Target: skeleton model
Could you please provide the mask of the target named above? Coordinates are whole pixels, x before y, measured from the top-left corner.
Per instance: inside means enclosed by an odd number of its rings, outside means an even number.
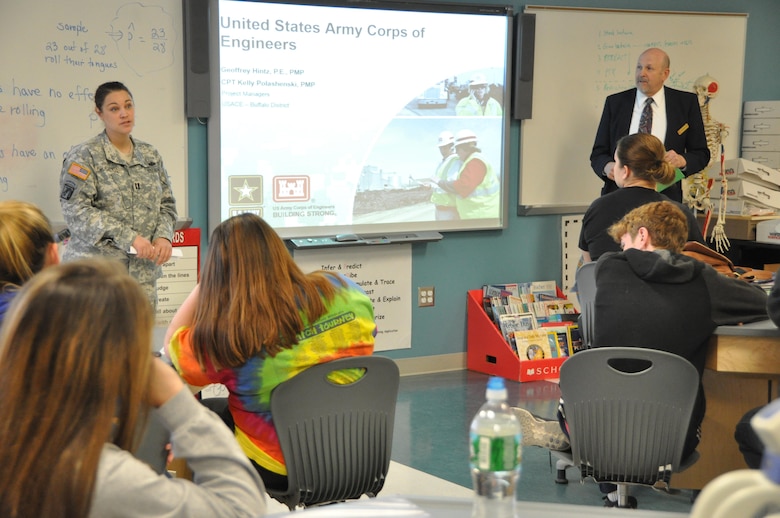
[[[728,250],[730,244],[724,230],[728,187],[724,169],[724,153],[723,140],[729,135],[725,125],[711,118],[709,110],[710,101],[717,96],[719,89],[718,82],[708,74],[698,78],[693,85],[700,104],[706,137],[711,157],[708,167],[690,177],[690,184],[686,198],[687,203],[693,210],[705,212],[705,222],[702,234],[706,236],[713,209],[709,193],[714,180],[707,177],[707,169],[720,156],[721,195],[719,199],[718,216],[717,221],[713,228],[710,239],[715,241],[716,248],[720,253]]]

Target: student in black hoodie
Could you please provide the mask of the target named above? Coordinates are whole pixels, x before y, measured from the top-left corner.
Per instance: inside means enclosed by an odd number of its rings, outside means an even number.
[[[595,325],[593,342],[601,346],[632,346],[658,349],[677,354],[690,361],[702,376],[709,337],[718,325],[733,325],[767,319],[765,292],[760,287],[716,272],[711,266],[681,254],[687,231],[686,217],[672,202],[655,202],[636,208],[610,228],[610,235],[620,243],[623,252],[607,254],[597,263],[595,313],[599,321],[610,325]],[[683,456],[692,453],[699,441],[696,431],[704,416],[705,404],[701,388]]]
[[[646,204],[632,210],[610,228],[609,233],[620,245],[622,252],[607,252],[597,260],[594,341],[597,347],[630,346],[664,350],[684,357],[695,366],[701,378],[709,337],[717,326],[744,323],[767,319],[765,292],[759,287],[718,273],[710,266],[680,253],[689,235],[686,216],[673,201],[661,201]],[[523,427],[523,444],[543,446],[561,444],[564,438],[551,436],[556,428],[518,408],[516,412]],[[701,388],[690,426],[683,455],[692,454],[699,442],[700,426],[705,410],[704,394]],[[607,497],[607,505],[613,499]]]

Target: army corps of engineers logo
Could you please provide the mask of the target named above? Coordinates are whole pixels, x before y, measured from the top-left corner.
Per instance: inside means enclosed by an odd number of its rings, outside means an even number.
[[[276,202],[295,202],[308,201],[310,198],[310,179],[308,176],[299,175],[295,176],[277,176],[273,178],[273,200]]]

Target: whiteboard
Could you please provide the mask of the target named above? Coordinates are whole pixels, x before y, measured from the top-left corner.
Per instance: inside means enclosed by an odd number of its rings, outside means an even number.
[[[187,123],[184,111],[182,24],[181,0],[151,0],[144,4],[119,0],[80,0],[76,10],[71,2],[52,0],[3,1],[0,23],[0,128],[0,200],[21,199],[38,204],[55,224],[62,221],[58,187],[63,158],[69,149],[102,131],[104,126],[94,111],[94,92],[98,85],[107,81],[121,81],[131,90],[136,104],[136,123],[133,136],[154,145],[160,152],[171,180],[180,217],[186,215],[186,151]]]
[[[599,194],[603,184],[591,169],[589,158],[606,96],[634,87],[634,71],[638,55],[648,47],[660,47],[670,55],[670,76],[664,85],[692,93],[695,80],[707,73],[719,82],[720,94],[710,103],[710,117],[728,126],[729,135],[724,142],[726,158],[738,157],[741,131],[742,91],[747,15],[738,13],[687,13],[527,6],[524,12],[536,14],[532,118],[521,122],[518,214],[582,213]]]

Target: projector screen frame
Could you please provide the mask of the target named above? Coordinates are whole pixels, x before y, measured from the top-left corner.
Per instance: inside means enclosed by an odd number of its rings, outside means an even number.
[[[500,119],[500,151],[493,167],[499,172],[500,194],[500,206],[497,218],[446,221],[428,220],[421,221],[365,222],[355,222],[323,225],[289,226],[271,221],[263,207],[260,215],[269,221],[282,238],[288,240],[312,237],[331,236],[347,233],[371,236],[412,232],[452,232],[506,229],[509,211],[509,128],[512,116],[512,100],[514,41],[514,15],[511,5],[476,5],[470,4],[398,2],[392,1],[329,2],[308,1],[292,6],[283,2],[271,0],[256,1],[244,0],[245,4],[274,4],[293,7],[321,7],[337,9],[384,10],[403,12],[437,14],[467,14],[503,18],[506,34],[503,50],[504,56],[502,65],[503,113]],[[234,213],[225,214],[223,189],[229,188],[222,174],[221,128],[222,124],[222,104],[220,47],[219,43],[220,23],[219,0],[209,0],[209,57],[211,64],[211,115],[208,121],[208,205],[209,234],[222,221]],[[438,152],[434,140],[430,145],[430,157],[421,166],[431,177],[436,164]],[[476,121],[490,118],[474,117],[476,128],[482,127]],[[392,121],[401,124],[405,121],[397,117]],[[453,117],[453,120],[463,120],[463,117]],[[271,203],[265,203],[264,207],[271,208]],[[237,0],[231,0],[227,3],[237,4]]]

